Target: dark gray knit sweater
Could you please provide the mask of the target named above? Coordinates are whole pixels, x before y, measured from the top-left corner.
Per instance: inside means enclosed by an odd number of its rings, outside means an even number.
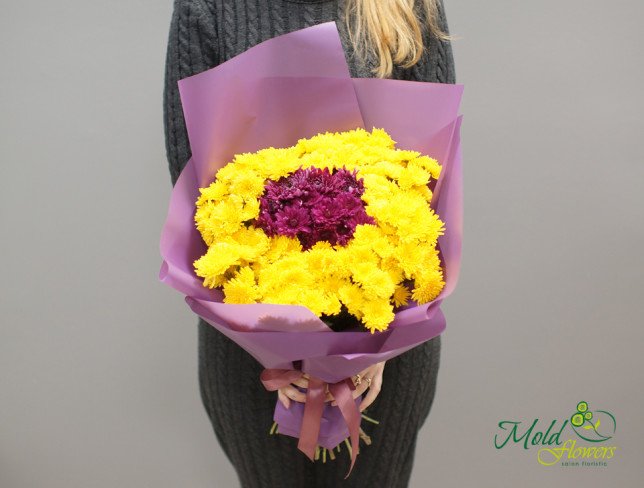
[[[354,470],[348,480],[342,481],[348,469],[348,457],[345,451],[335,461],[311,463],[297,448],[295,438],[279,435],[268,436],[277,394],[265,391],[258,379],[262,366],[243,350],[199,318],[199,380],[202,399],[222,448],[237,471],[242,487],[282,488],[349,487],[394,488],[407,486],[413,464],[417,434],[429,413],[435,393],[440,354],[440,336],[386,363],[382,389],[379,396],[366,413],[380,421],[378,426],[363,422],[363,428],[372,438],[372,446],[363,445]],[[190,150],[177,87],[177,80],[211,68],[264,40],[319,23],[336,20],[352,75],[356,77],[371,77],[372,60],[358,61],[350,48],[342,17],[343,2],[339,0],[175,0],[167,53],[164,104],[165,135],[168,162],[173,186],[190,155]],[[455,83],[455,74],[451,46],[426,34],[427,49],[418,65],[408,69],[396,68],[391,78],[432,82]],[[448,31],[444,9],[440,3],[440,22],[443,29]],[[213,487],[227,488],[214,480]]]

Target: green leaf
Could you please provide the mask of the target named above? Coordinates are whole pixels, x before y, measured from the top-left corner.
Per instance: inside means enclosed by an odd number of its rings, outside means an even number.
[[[595,429],[597,429],[600,425],[600,420],[598,419],[595,425]]]
[[[591,425],[587,425],[583,427],[585,430],[589,430],[593,429],[593,426]]]

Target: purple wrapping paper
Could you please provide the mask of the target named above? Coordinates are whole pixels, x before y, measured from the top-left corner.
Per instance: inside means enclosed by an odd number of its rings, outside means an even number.
[[[179,81],[179,87],[192,153],[172,192],[167,218],[162,231],[160,248],[163,259],[159,279],[186,295],[186,301],[194,312],[246,350],[266,368],[293,369],[293,361],[302,361],[301,370],[331,384],[356,374],[372,364],[390,359],[442,333],[446,325],[440,304],[455,288],[460,268],[462,229],[462,177],[459,108],[463,87],[458,85],[393,80],[351,79],[335,22],[329,22],[271,39],[212,69]],[[400,311],[387,331],[373,334],[369,331],[335,333],[305,307],[268,304],[233,305],[222,303],[222,292],[205,288],[194,272],[192,263],[206,252],[206,246],[195,227],[193,218],[200,187],[208,186],[214,179],[216,171],[241,152],[253,152],[266,147],[286,147],[320,132],[352,130],[358,127],[386,129],[400,148],[416,150],[435,158],[444,166],[435,188],[432,205],[446,225],[445,233],[439,240],[446,284],[440,295],[432,302]],[[348,436],[348,430],[338,409],[327,404],[324,410],[318,443],[330,449]],[[301,426],[303,405],[293,401],[288,411],[278,401],[275,416],[281,433],[297,437]]]

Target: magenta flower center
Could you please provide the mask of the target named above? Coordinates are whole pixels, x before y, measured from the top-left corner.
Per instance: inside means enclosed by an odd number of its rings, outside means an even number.
[[[375,224],[375,220],[366,213],[364,203],[361,198],[364,192],[363,180],[356,177],[356,173],[341,168],[332,172],[328,169],[309,168],[298,170],[291,174],[276,181],[270,180],[266,183],[264,192],[260,200],[260,215],[255,224],[264,230],[268,236],[282,235],[298,238],[304,249],[308,249],[321,240],[333,244],[346,245],[352,237],[358,224]]]

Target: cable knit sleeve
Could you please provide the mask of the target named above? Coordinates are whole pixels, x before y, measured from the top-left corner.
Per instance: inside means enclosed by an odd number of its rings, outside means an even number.
[[[191,155],[177,84],[178,80],[199,73],[215,66],[218,62],[216,26],[213,9],[199,0],[175,0],[168,39],[165,72],[164,98],[163,105],[166,152],[173,187]]]
[[[392,78],[406,80],[454,84],[456,80],[454,61],[451,42],[439,40],[436,36],[432,35],[429,28],[425,28],[423,35],[423,39],[426,49],[420,61],[415,65],[410,68],[395,67]],[[438,25],[445,33],[449,34],[449,29],[443,0],[438,0],[437,3],[438,10],[437,15]],[[422,2],[418,0],[419,15],[424,24],[426,20]]]
[[[437,67],[437,77],[441,82],[453,84],[456,83],[455,67],[451,42],[447,41],[437,41],[437,48],[439,52]],[[443,0],[437,1],[438,7],[438,20],[439,26],[445,33],[449,34],[449,29]]]

